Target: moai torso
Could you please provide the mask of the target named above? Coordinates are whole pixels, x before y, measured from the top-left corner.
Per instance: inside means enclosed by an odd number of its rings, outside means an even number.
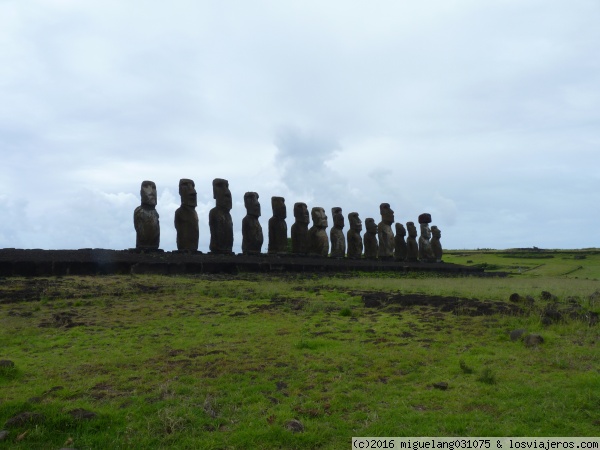
[[[309,242],[308,233],[309,215],[307,205],[301,202],[297,202],[294,206],[294,212],[295,222],[291,228],[292,253],[298,255],[307,255],[309,251]]]
[[[286,212],[285,199],[282,197],[272,197],[272,201],[273,217],[270,218],[268,224],[268,235],[269,239],[268,246],[268,253],[270,254],[287,253],[287,233]]]
[[[157,200],[155,183],[151,181],[142,181],[140,192],[141,198],[141,205],[134,210],[134,227],[136,231],[136,248],[152,250],[158,249],[160,241],[160,232],[159,215],[155,208]]]
[[[407,244],[407,252],[406,261],[413,262],[418,261],[419,251],[417,240],[417,231],[415,226],[413,222],[407,222],[407,226],[406,228],[408,233],[408,237],[406,242]]]
[[[309,255],[316,256],[327,257],[329,252],[329,241],[326,230],[328,224],[324,209],[319,207],[316,207],[311,210],[313,225],[308,231],[309,245]]]
[[[367,218],[365,221],[366,228],[366,232],[364,235],[364,250],[365,258],[370,259],[378,259],[379,247],[377,237],[377,226],[372,218]]]
[[[346,242],[343,230],[344,224],[344,217],[342,213],[342,209],[339,207],[332,208],[333,226],[330,232],[331,250],[331,258],[344,258],[346,253]]]
[[[395,259],[398,261],[404,261],[407,256],[407,244],[405,239],[406,231],[403,225],[399,223],[396,224],[395,247]]]
[[[229,189],[228,181],[223,179],[213,179],[213,196],[216,201],[216,205],[209,213],[209,226],[211,235],[209,248],[212,253],[221,254],[231,254],[234,240],[233,233],[233,224],[230,212],[232,205],[231,193]]]
[[[177,232],[177,247],[179,251],[191,251],[195,252],[198,248],[199,234],[198,216],[195,209],[197,204],[197,196],[194,182],[189,179],[181,179],[179,185],[179,190],[182,204],[175,212],[174,224]]]

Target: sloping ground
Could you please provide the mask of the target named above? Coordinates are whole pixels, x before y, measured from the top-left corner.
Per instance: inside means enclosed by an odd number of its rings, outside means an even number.
[[[197,253],[161,252],[142,253],[128,250],[121,251],[98,249],[64,250],[46,250],[0,249],[0,276],[51,276],[113,274],[164,274],[223,273],[256,272],[327,272],[350,271],[426,271],[473,274],[483,274],[484,269],[446,263],[411,263],[391,261],[353,260],[343,259],[261,255],[257,256],[231,255],[218,255]]]

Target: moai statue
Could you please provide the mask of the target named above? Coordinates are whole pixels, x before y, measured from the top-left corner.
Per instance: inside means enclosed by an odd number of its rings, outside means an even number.
[[[441,230],[436,226],[432,226],[431,231],[432,237],[430,242],[432,251],[436,262],[442,262],[443,249],[440,241],[441,237]]]
[[[287,253],[287,225],[285,220],[287,216],[285,201],[284,197],[277,197],[273,196],[271,200],[273,215],[269,220],[268,225],[269,229],[268,236],[269,240],[268,245],[268,253],[273,255],[283,253]]]
[[[342,213],[342,208],[338,207],[334,207],[332,210],[333,226],[330,232],[331,250],[331,257],[336,258],[344,258],[346,253],[346,242],[345,237],[343,232],[344,224],[344,217]]]
[[[429,227],[429,223],[431,223],[431,215],[426,213],[419,215],[419,222],[421,231],[420,236],[418,241],[419,253],[419,260],[423,262],[432,262],[435,260],[431,246],[430,240],[431,238],[431,232]]]
[[[306,204],[302,202],[298,202],[294,204],[294,212],[295,222],[291,228],[292,253],[299,255],[307,255],[309,251],[308,226],[310,221],[308,209]]]
[[[181,206],[175,212],[175,218],[174,222],[177,233],[177,247],[179,251],[196,252],[198,248],[199,233],[198,216],[195,209],[197,205],[197,194],[194,181],[190,179],[180,179],[179,184],[179,192],[181,199]]]
[[[160,235],[159,215],[156,209],[157,199],[156,184],[152,181],[146,181],[141,182],[140,197],[141,195],[141,205],[134,210],[134,225],[136,232],[136,248],[140,250],[155,250],[159,249]]]
[[[350,227],[349,231],[347,233],[348,249],[347,254],[348,258],[353,259],[360,259],[362,255],[363,249],[363,242],[361,234],[362,228],[362,223],[357,212],[351,212],[348,216]]]
[[[407,246],[407,252],[406,261],[410,262],[414,262],[418,261],[419,251],[417,240],[417,230],[415,226],[414,222],[406,222],[406,228],[408,233],[408,237],[406,242]]]
[[[218,178],[213,180],[213,197],[216,201],[216,206],[209,211],[209,224],[211,236],[209,249],[212,253],[219,254],[232,254],[233,240],[233,225],[230,211],[232,208],[232,199],[227,180]]]
[[[311,214],[313,225],[308,231],[309,243],[309,255],[314,256],[327,257],[329,252],[329,239],[326,232],[326,228],[328,227],[328,220],[324,209],[320,207],[315,207],[311,209]]]
[[[407,244],[405,240],[406,233],[406,229],[404,227],[402,223],[396,223],[395,228],[396,226],[395,245],[395,257],[396,261],[404,261],[407,256]]]
[[[373,218],[368,218],[365,220],[366,232],[364,235],[364,253],[366,259],[378,259],[378,242],[377,238],[378,228]]]
[[[259,219],[261,212],[258,193],[254,192],[246,192],[244,196],[244,202],[247,214],[242,221],[242,250],[243,254],[251,255],[260,254],[262,246],[264,241],[262,228]]]
[[[379,258],[383,260],[389,260],[393,258],[395,245],[394,234],[391,227],[394,221],[394,212],[388,203],[382,203],[380,206],[380,212],[382,219],[378,226],[379,253]]]

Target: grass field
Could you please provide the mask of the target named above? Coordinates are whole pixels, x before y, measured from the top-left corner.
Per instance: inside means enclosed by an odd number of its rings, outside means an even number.
[[[444,260],[509,273],[506,277],[446,277],[438,275],[386,273],[326,275],[260,275],[171,277],[161,276],[118,276],[42,278],[7,278],[0,280],[0,359],[14,362],[0,368],[0,429],[8,432],[0,448],[33,449],[127,449],[170,448],[237,449],[252,448],[331,449],[350,448],[351,436],[600,436],[600,366],[598,314],[600,310],[600,251],[543,252],[447,252]],[[541,335],[543,343],[526,346],[526,335]],[[512,341],[510,332],[524,328],[523,337]]]

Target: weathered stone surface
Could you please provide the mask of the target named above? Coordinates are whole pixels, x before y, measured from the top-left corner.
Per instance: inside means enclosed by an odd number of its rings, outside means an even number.
[[[344,218],[341,207],[333,207],[332,210],[333,226],[330,232],[331,250],[331,257],[337,258],[341,258],[345,257],[346,251],[346,241],[343,230],[345,224],[344,222]]]
[[[312,207],[311,214],[313,225],[308,231],[309,245],[309,255],[316,256],[327,257],[329,253],[329,239],[326,232],[326,228],[328,227],[328,220],[324,209],[320,207]]]
[[[260,254],[264,240],[262,227],[259,221],[261,210],[258,193],[254,192],[246,192],[244,196],[244,203],[248,214],[242,219],[242,252],[245,254]]]
[[[152,181],[146,180],[142,182],[140,191],[141,201],[141,205],[134,210],[134,227],[136,231],[136,248],[141,249],[158,249],[160,242],[160,232],[159,215],[156,209],[157,199],[156,184]]]
[[[9,433],[7,430],[0,430],[0,441],[3,441],[8,437]]]
[[[418,261],[419,251],[419,247],[417,241],[417,230],[413,222],[407,222],[406,227],[408,233],[407,244],[407,252],[406,261],[410,262],[414,262]]]
[[[190,251],[194,252],[198,250],[199,233],[198,216],[195,210],[197,203],[197,194],[194,181],[190,179],[180,179],[179,186],[179,192],[181,199],[181,206],[175,212],[175,218],[174,222],[177,233],[177,247],[179,251]]]
[[[304,430],[304,426],[299,420],[295,419],[294,419],[287,422],[286,427],[288,430],[294,433],[303,432]]]
[[[380,206],[380,212],[382,219],[377,228],[378,230],[378,255],[380,259],[392,259],[394,255],[395,242],[394,238],[394,234],[391,226],[394,222],[394,212],[388,203],[382,203]]]
[[[298,202],[294,204],[294,212],[295,222],[291,228],[292,253],[299,255],[307,255],[309,251],[308,227],[310,220],[307,204],[302,202]]]
[[[360,259],[362,255],[363,249],[363,242],[361,234],[362,230],[362,223],[357,212],[351,212],[348,216],[350,227],[349,231],[347,233],[347,237],[348,247],[347,254],[348,258],[353,259]]]
[[[538,334],[530,334],[526,336],[525,335],[524,342],[525,346],[530,347],[538,346],[544,342],[544,340],[542,336]]]
[[[364,252],[365,258],[370,259],[377,259],[378,255],[379,247],[377,239],[378,228],[373,218],[368,218],[365,220],[366,232],[363,237],[364,247]]]
[[[442,262],[443,251],[442,246],[440,241],[441,237],[441,230],[436,226],[432,226],[431,231],[432,237],[430,243],[431,248],[435,262]]]
[[[435,262],[435,260],[431,246],[430,240],[431,238],[431,232],[429,227],[427,223],[420,223],[421,230],[421,234],[418,241],[419,251],[419,260],[423,262]]]
[[[224,179],[217,178],[213,180],[213,197],[216,201],[216,206],[209,211],[209,226],[211,235],[209,248],[212,253],[219,254],[231,254],[234,240],[233,233],[233,225],[230,211],[232,207],[232,199],[228,181]]]
[[[284,198],[275,196],[271,198],[273,214],[268,223],[269,231],[268,254],[283,254],[287,253],[287,224],[285,220],[287,216],[287,212]]]
[[[396,230],[395,241],[395,247],[394,256],[397,261],[402,261],[406,260],[407,254],[407,244],[405,238],[406,234],[406,230],[402,223],[396,223],[395,226]]]

